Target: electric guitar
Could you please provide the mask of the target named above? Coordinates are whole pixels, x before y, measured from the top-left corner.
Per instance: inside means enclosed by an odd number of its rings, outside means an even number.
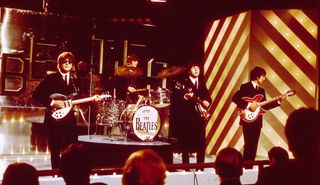
[[[106,98],[111,98],[112,96],[108,94],[100,95],[95,95],[90,97],[74,100],[71,99],[70,96],[66,96],[61,94],[55,93],[49,96],[53,100],[63,100],[64,102],[64,107],[60,108],[54,108],[53,107],[51,116],[55,119],[58,120],[62,119],[69,113],[73,106],[79,104],[89,102],[96,100],[100,100],[99,101]]]
[[[206,107],[203,103],[203,100],[199,97],[192,96],[194,97],[188,99],[192,100],[195,104],[195,109],[200,115],[203,119],[207,121],[209,119],[210,115],[208,112],[210,106]],[[175,88],[178,90],[182,91],[183,94],[190,93],[192,93],[192,89],[190,88],[186,88],[185,85],[181,84],[180,82],[176,82],[175,84]]]
[[[243,97],[242,99],[249,103],[256,102],[258,103],[258,107],[254,110],[250,110],[249,108],[243,109],[238,108],[238,113],[241,119],[245,121],[246,122],[250,123],[254,121],[258,118],[258,116],[263,114],[266,112],[262,107],[266,105],[277,101],[282,99],[284,95],[285,96],[288,96],[287,97],[295,95],[297,93],[293,90],[288,90],[287,92],[270,100],[260,102],[264,96],[260,94],[256,95],[252,98],[248,97]],[[248,107],[250,107],[249,105]]]

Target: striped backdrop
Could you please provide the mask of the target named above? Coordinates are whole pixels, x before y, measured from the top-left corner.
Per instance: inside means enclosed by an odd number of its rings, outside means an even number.
[[[222,19],[213,21],[208,23],[205,38],[204,54],[205,58],[204,69],[204,74],[207,86],[211,95],[213,102],[210,108],[211,117],[206,126],[207,142],[206,154],[216,154],[222,147],[231,146],[242,151],[243,145],[242,130],[238,123],[239,119],[236,106],[231,100],[233,94],[237,91],[241,84],[249,80],[249,72],[255,65],[263,67],[267,72],[267,79],[264,83],[263,86],[266,91],[268,99],[278,96],[290,89],[294,89],[298,93],[283,102],[281,106],[267,112],[264,116],[264,125],[261,134],[257,156],[267,156],[267,151],[273,146],[281,146],[286,149],[288,149],[284,132],[284,128],[287,117],[293,110],[304,106],[313,107],[317,107],[318,75],[318,64],[317,66],[319,48],[318,43],[318,26],[319,12],[316,10],[308,10],[308,11],[292,9],[293,10],[280,10],[250,11]]]

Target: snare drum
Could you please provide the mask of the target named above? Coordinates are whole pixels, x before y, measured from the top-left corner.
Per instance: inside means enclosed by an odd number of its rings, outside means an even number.
[[[171,91],[169,89],[161,88],[160,87],[158,88],[150,91],[152,105],[156,108],[161,108],[168,107],[170,104],[170,97]]]
[[[134,107],[130,106],[125,109],[121,115],[121,119],[123,120],[127,120],[126,122],[130,124],[130,129],[128,132],[130,136],[130,132],[134,134],[137,138],[143,141],[149,141],[154,139],[158,134],[161,128],[161,124],[160,117],[158,112],[154,107],[150,106],[142,106],[135,111],[134,112]]]

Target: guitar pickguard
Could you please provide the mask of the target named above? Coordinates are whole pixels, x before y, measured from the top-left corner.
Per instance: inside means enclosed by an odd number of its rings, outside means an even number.
[[[61,119],[63,118],[69,113],[72,108],[73,107],[65,107],[67,108],[62,108],[57,110],[53,112],[51,116],[56,119],[59,120],[57,119]]]

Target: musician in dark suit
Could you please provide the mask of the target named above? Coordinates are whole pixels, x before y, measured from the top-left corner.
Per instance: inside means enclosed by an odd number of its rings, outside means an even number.
[[[135,54],[130,54],[127,56],[127,60],[125,66],[121,67],[118,67],[119,71],[116,70],[115,75],[110,77],[106,85],[107,85],[107,90],[111,91],[113,95],[114,95],[116,99],[123,100],[130,104],[136,103],[138,99],[138,96],[137,89],[142,87],[141,83],[139,83],[138,78],[139,74],[136,75],[136,72],[140,72],[140,69],[137,67],[139,63],[139,57]]]
[[[260,86],[266,78],[266,71],[260,67],[256,67],[251,70],[250,75],[250,81],[241,85],[239,90],[233,95],[232,100],[237,106],[239,109],[244,110],[246,109],[252,111],[258,110],[260,108],[258,103],[261,102],[266,101],[266,97],[265,90]],[[244,149],[243,154],[244,160],[255,160],[258,144],[259,139],[262,126],[262,113],[256,118],[258,119],[249,122],[244,120],[245,119],[240,119],[240,126],[241,124],[243,129],[244,145]],[[265,111],[276,107],[280,105],[281,98],[280,101],[275,101],[262,107]],[[262,95],[262,99],[259,102],[255,101],[245,101],[244,97],[254,98],[257,95]],[[282,95],[282,99],[286,98]]]
[[[173,89],[171,106],[170,113],[170,127],[169,131],[171,136],[177,139],[177,146],[176,148],[178,152],[182,152],[182,163],[189,163],[189,154],[196,152],[197,154],[197,163],[204,162],[205,154],[205,122],[208,117],[205,110],[209,107],[211,102],[211,98],[206,87],[205,83],[200,75],[200,69],[199,64],[193,62],[188,65],[188,75],[183,79],[176,82]],[[203,110],[199,110],[199,108],[204,108]]]
[[[59,94],[63,95],[68,99],[77,94],[77,90],[74,73],[74,66],[75,60],[74,55],[70,52],[63,52],[58,56],[57,63],[57,67],[58,71],[53,73],[47,74],[33,92],[32,97],[38,101],[42,104],[47,107],[44,123],[48,130],[48,141],[49,147],[51,154],[51,162],[52,168],[59,168],[60,162],[60,152],[70,144],[75,142],[77,140],[76,123],[76,118],[72,109],[64,118],[60,119],[56,119],[51,116],[53,109],[59,109],[65,107],[66,103],[63,99],[56,99],[55,95]]]

